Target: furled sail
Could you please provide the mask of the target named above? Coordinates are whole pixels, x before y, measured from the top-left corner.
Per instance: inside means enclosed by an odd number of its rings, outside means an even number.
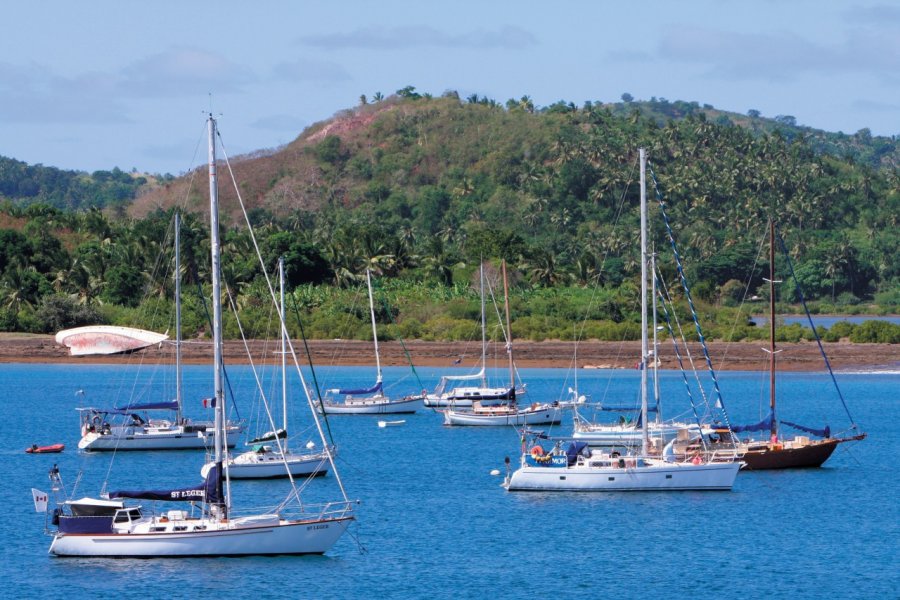
[[[208,473],[204,482],[200,485],[186,488],[155,490],[118,490],[109,492],[109,499],[122,498],[141,499],[163,501],[199,501],[214,504],[225,501],[218,494],[220,476],[218,466],[213,466]]]

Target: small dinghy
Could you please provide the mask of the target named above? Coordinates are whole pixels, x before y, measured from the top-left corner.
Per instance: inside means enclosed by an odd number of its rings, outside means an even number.
[[[58,453],[63,451],[66,445],[62,444],[56,444],[44,446],[39,446],[35,444],[25,450],[26,453]]]
[[[406,420],[394,420],[390,421],[380,420],[378,422],[378,427],[382,428],[386,427],[395,426],[399,426],[405,424]]]

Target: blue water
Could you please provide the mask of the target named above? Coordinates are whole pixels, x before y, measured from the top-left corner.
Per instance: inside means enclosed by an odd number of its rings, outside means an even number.
[[[746,597],[750,598],[897,597],[900,582],[898,492],[898,374],[845,374],[838,379],[856,420],[870,436],[864,442],[839,448],[822,470],[740,473],[732,492],[684,493],[562,494],[507,494],[490,474],[520,447],[512,428],[443,428],[440,416],[429,411],[406,417],[405,426],[379,429],[375,417],[334,417],[330,421],[339,449],[339,468],[350,496],[360,500],[357,523],[325,557],[156,560],[59,559],[46,554],[51,539],[43,534],[44,517],[33,510],[30,488],[49,490],[46,471],[56,461],[70,487],[80,469],[84,474],[77,496],[95,494],[109,471],[110,487],[186,485],[198,482],[202,456],[191,452],[120,454],[111,467],[109,454],[79,455],[76,407],[84,402],[112,404],[141,391],[149,379],[135,367],[72,365],[0,365],[5,417],[0,446],[5,465],[0,494],[5,509],[0,528],[4,551],[0,574],[4,598],[156,598],[218,595],[223,598],[515,597],[526,598]],[[839,430],[848,422],[826,376],[817,374],[786,374],[779,383],[784,418]],[[766,409],[765,374],[720,373],[723,395],[733,421],[756,419]],[[638,371],[581,371],[578,386],[595,400],[634,401]],[[567,370],[522,370],[531,399],[559,397],[574,381]],[[285,482],[235,482],[235,502],[271,505],[282,500]],[[210,369],[190,366],[185,374],[189,415],[204,417],[199,398],[209,394]],[[335,368],[320,370],[323,385],[369,383],[373,369]],[[239,398],[251,398],[253,386],[248,368],[231,368],[231,383]],[[25,455],[27,445],[64,442],[68,449],[60,455]],[[678,374],[663,373],[663,396],[673,398],[684,388]],[[314,500],[336,483],[332,475],[313,481],[308,491]],[[433,387],[441,371],[420,368],[421,386]],[[686,405],[670,399],[665,411],[672,416],[686,410]],[[387,382],[408,374],[404,369],[386,369]],[[417,390],[420,382],[408,377],[399,386]],[[245,400],[242,415],[253,416],[252,400]],[[559,434],[572,429],[569,415]]]

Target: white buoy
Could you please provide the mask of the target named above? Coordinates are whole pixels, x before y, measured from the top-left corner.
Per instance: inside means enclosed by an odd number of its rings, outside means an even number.
[[[387,426],[387,422],[383,420],[379,420],[381,421],[378,421],[378,427],[383,428]]]
[[[496,469],[494,469],[490,471],[490,474],[493,476],[497,476],[501,474],[500,470]]]
[[[316,445],[314,441],[310,440],[306,445],[306,446],[308,449],[312,449],[316,447]]]

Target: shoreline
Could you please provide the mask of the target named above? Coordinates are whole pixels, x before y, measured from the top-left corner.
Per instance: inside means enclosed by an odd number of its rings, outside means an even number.
[[[167,342],[128,354],[73,356],[50,335],[4,334],[0,337],[0,363],[133,364],[144,362],[174,361],[174,344]],[[382,366],[408,366],[407,353],[416,367],[453,367],[470,368],[480,363],[480,342],[385,341],[379,344]],[[855,344],[848,342],[822,343],[834,370],[900,370],[900,344]],[[608,342],[586,341],[577,344],[577,368],[635,369],[640,353],[640,342]],[[375,364],[372,342],[356,340],[309,340],[308,345],[316,367],[337,366],[369,366]],[[708,342],[712,365],[718,370],[768,371],[768,356],[759,342]],[[575,343],[555,341],[530,342],[522,340],[514,342],[515,362],[518,367],[572,368],[575,362]],[[817,371],[826,369],[816,342],[780,343],[777,368],[782,371]],[[212,345],[210,340],[185,340],[182,347],[183,364],[209,364],[212,360]],[[256,363],[269,364],[280,361],[277,342],[253,340],[247,343]],[[243,342],[229,339],[225,342],[224,359],[231,364],[249,364]],[[678,363],[670,341],[659,345],[660,369],[678,369]],[[507,361],[504,345],[491,342],[488,347],[488,366],[506,367]],[[699,343],[690,343],[687,347],[700,369],[705,362]],[[295,349],[301,361],[305,362],[303,343],[295,341]]]

